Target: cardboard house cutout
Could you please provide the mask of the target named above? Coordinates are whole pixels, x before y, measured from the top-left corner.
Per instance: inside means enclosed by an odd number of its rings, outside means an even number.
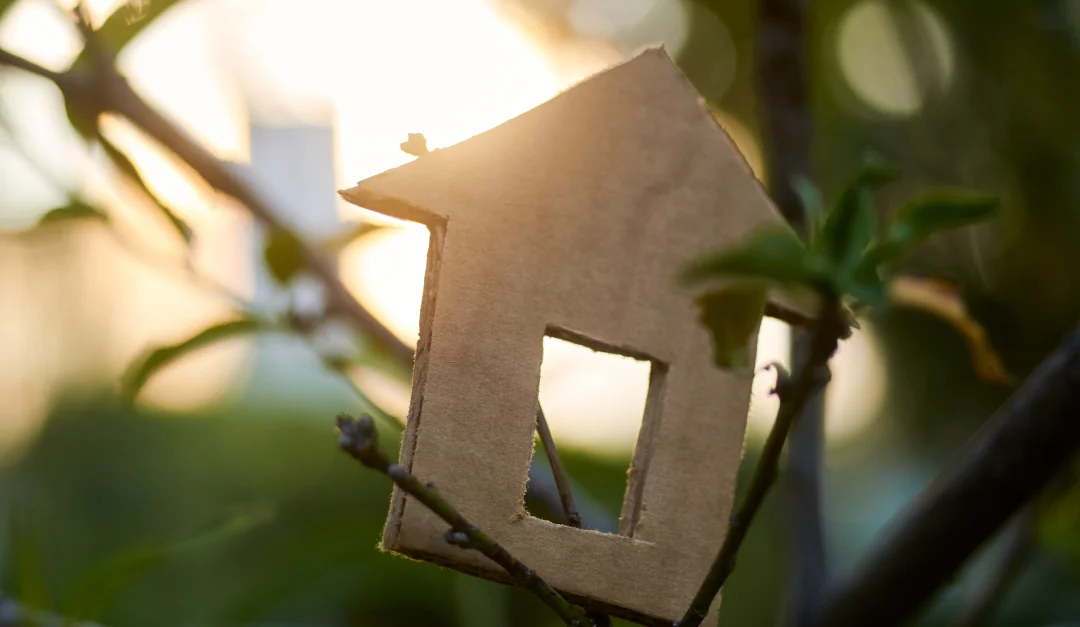
[[[751,383],[712,366],[708,333],[699,323],[691,296],[676,285],[679,266],[701,253],[732,242],[754,227],[780,219],[743,158],[663,49],[649,49],[633,59],[590,78],[536,108],[485,133],[364,181],[341,194],[349,201],[384,214],[426,224],[431,232],[411,403],[399,462],[423,481],[433,481],[460,511],[574,601],[630,619],[670,624],[689,604],[725,533],[740,461]],[[633,456],[618,535],[578,529],[528,516],[523,501],[534,442],[542,348],[545,335],[652,362],[645,414]],[[504,582],[506,574],[480,554],[445,543],[446,524],[401,492],[395,490],[382,544],[385,549]]]

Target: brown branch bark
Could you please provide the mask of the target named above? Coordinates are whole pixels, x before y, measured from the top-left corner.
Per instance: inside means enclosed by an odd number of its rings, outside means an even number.
[[[79,102],[82,107],[102,113],[113,113],[126,118],[188,165],[213,188],[238,200],[258,221],[271,228],[293,231],[261,194],[241,178],[225,163],[217,158],[149,104],[131,88],[126,79],[110,66],[93,65],[88,69],[75,68],[65,73],[54,73],[0,48],[0,64],[22,69],[53,81],[69,101]],[[306,268],[323,283],[329,295],[328,310],[342,315],[353,322],[359,331],[371,337],[378,346],[404,364],[411,364],[414,350],[400,340],[353,297],[340,281],[335,265],[313,246],[304,245],[301,250]]]
[[[758,7],[759,26],[755,75],[762,115],[770,192],[780,212],[794,228],[805,231],[807,227],[804,208],[793,184],[800,178],[811,181],[811,144],[813,137],[813,121],[809,92],[809,0],[760,0]],[[783,623],[798,626],[808,621],[829,572],[822,516],[821,476],[824,451],[824,394],[819,391],[810,398],[792,431],[785,471],[789,534],[793,544],[793,558]],[[794,328],[793,362],[797,367],[810,357],[813,341],[809,332],[814,325],[813,321],[773,305],[765,314],[784,320]]]
[[[0,48],[0,65],[13,67],[41,77],[59,84],[62,80],[62,75],[47,69],[24,58],[14,54],[4,49]]]
[[[87,40],[90,64],[62,73],[53,72],[0,47],[0,65],[21,69],[54,82],[67,99],[75,101],[88,110],[114,113],[128,119],[189,166],[212,187],[237,199],[259,222],[272,229],[293,230],[279,216],[267,199],[236,174],[227,163],[220,160],[190,137],[138,95],[112,64],[113,56],[104,51],[76,12],[75,22]],[[329,296],[328,313],[337,313],[350,320],[356,329],[374,339],[376,345],[406,367],[412,365],[414,349],[401,341],[353,297],[341,282],[334,264],[318,250],[297,238],[302,244],[301,250],[306,266],[326,287]],[[539,488],[530,483],[530,494]]]
[[[567,525],[578,528],[582,526],[581,518],[574,503],[570,482],[557,451],[547,420],[542,408],[538,404],[537,415],[537,432],[546,454],[554,479]]]
[[[1035,525],[1036,521],[1035,506],[1027,507],[1019,514],[1007,531],[1008,535],[997,559],[992,566],[986,579],[976,589],[966,610],[955,623],[956,627],[977,627],[985,623],[997,607],[1017,576],[1031,558],[1035,545]]]
[[[893,522],[888,531],[862,559],[851,575],[827,594],[813,624],[830,627],[885,626],[905,624],[990,536],[1055,477],[1080,449],[1080,329],[1076,329],[988,421],[949,468]]]
[[[445,541],[458,546],[479,551],[508,572],[522,587],[532,592],[554,611],[570,627],[590,627],[594,625],[582,608],[572,605],[549,585],[540,575],[510,554],[507,550],[485,533],[469,522],[438,492],[433,484],[421,482],[403,467],[391,461],[380,447],[372,419],[368,415],[355,420],[340,414],[337,420],[340,447],[367,467],[387,475],[397,485],[450,525]]]
[[[755,72],[767,150],[766,161],[771,195],[781,213],[797,231],[804,227],[802,206],[794,186],[796,177],[809,177],[812,122],[808,88],[809,82],[805,33],[809,0],[760,0]]]
[[[277,214],[266,200],[253,188],[233,173],[231,169],[188,136],[138,96],[124,79],[108,91],[110,110],[122,115],[173,152],[191,167],[214,188],[237,199],[261,222],[273,229],[292,230]],[[305,245],[301,248],[305,266],[326,286],[329,296],[328,309],[353,321],[359,330],[375,340],[378,345],[405,365],[412,362],[414,349],[401,341],[353,297],[340,281],[335,265],[314,247]]]
[[[784,612],[779,619],[780,624],[795,626],[804,625],[810,620],[830,575],[822,509],[822,473],[825,442],[824,415],[824,390],[820,389],[808,400],[802,414],[793,428],[789,443],[785,471],[785,495],[789,536],[793,540],[791,567],[786,593]],[[809,358],[811,339],[806,333],[797,333],[793,349],[793,362],[797,364]],[[826,377],[830,377],[827,363],[824,367]]]
[[[722,545],[690,606],[678,622],[676,627],[697,627],[707,617],[710,605],[735,567],[737,554],[754,518],[765,499],[778,474],[780,456],[792,425],[802,412],[806,403],[827,381],[827,362],[835,351],[843,324],[839,314],[839,302],[833,299],[823,307],[824,312],[821,323],[814,333],[812,348],[807,360],[790,380],[779,375],[775,392],[780,398],[780,407],[742,502],[731,517]]]

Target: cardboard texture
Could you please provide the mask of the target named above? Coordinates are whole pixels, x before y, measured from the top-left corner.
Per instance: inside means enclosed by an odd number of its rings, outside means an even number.
[[[679,266],[698,254],[733,241],[761,223],[781,220],[738,151],[663,49],[651,49],[572,88],[548,102],[492,130],[362,182],[341,194],[352,203],[386,214],[427,224],[431,235],[411,404],[400,462],[422,480],[433,481],[460,511],[574,601],[634,620],[669,624],[686,609],[725,533],[741,454],[751,383],[712,366],[708,333],[699,325],[691,296],[676,285]],[[544,334],[653,362],[646,410],[632,464],[618,535],[575,529],[528,516],[523,501],[534,438],[542,348]],[[383,539],[383,548],[504,582],[507,575],[480,554],[448,545],[442,538],[447,525],[403,493],[395,490]]]

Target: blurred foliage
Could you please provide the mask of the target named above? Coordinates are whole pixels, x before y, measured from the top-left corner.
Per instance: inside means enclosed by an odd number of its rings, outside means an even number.
[[[807,315],[821,320],[821,306],[832,307],[832,303],[849,304],[858,311],[890,304],[890,296],[900,296],[902,304],[919,308],[949,321],[968,341],[979,375],[992,382],[1011,382],[980,325],[970,318],[956,290],[941,289],[941,282],[889,276],[889,269],[916,251],[916,246],[934,235],[974,224],[992,216],[999,202],[958,191],[932,193],[899,209],[880,230],[871,192],[895,180],[896,171],[874,158],[865,164],[828,212],[821,208],[820,195],[809,181],[798,184],[806,206],[808,227],[802,238],[787,226],[769,225],[755,230],[735,244],[707,253],[686,265],[681,279],[689,285],[728,283],[697,297],[702,323],[711,333],[716,366],[746,371],[747,352],[762,315],[769,288],[780,287],[782,299],[790,302],[807,293],[817,298]]]
[[[382,477],[361,470],[334,449],[330,420],[336,408],[313,407],[305,416],[234,407],[215,415],[175,417],[121,409],[114,399],[81,397],[57,401],[39,438],[0,466],[2,588],[29,603],[120,627],[127,625],[553,625],[549,613],[527,594],[381,553],[376,548],[391,488]],[[813,3],[812,47],[815,181],[823,193],[803,185],[804,197],[839,198],[868,149],[878,152],[905,174],[900,181],[876,193],[876,213],[855,213],[871,223],[909,220],[908,231],[883,231],[885,241],[906,249],[926,223],[917,211],[902,209],[902,202],[935,187],[979,189],[1003,199],[1001,215],[989,225],[936,237],[896,268],[896,273],[947,278],[986,344],[997,349],[1002,368],[1021,380],[1080,318],[1080,104],[1080,8],[1069,0],[927,0],[946,27],[954,68],[948,81],[927,61],[925,28],[906,0],[877,0],[892,16],[907,65],[914,69],[921,107],[910,116],[881,112],[861,101],[840,69],[837,39],[842,20],[858,2],[821,0]],[[973,328],[959,335],[950,321],[907,306],[874,311],[866,325],[880,348],[887,379],[886,395],[871,428],[830,446],[826,480],[829,544],[841,572],[890,516],[923,487],[1006,397],[1009,390],[981,379],[968,357]],[[711,104],[760,137],[752,62],[757,25],[755,1],[687,0],[688,34],[677,61]],[[1041,508],[1040,552],[1002,605],[993,625],[1042,625],[1080,618],[1080,491],[1074,478]],[[771,625],[782,607],[790,541],[782,499],[770,498],[723,593],[721,625]],[[614,518],[619,512],[628,461],[564,451],[568,470]],[[172,0],[148,0],[120,9],[101,28],[106,44],[117,51],[176,3]],[[961,581],[944,593],[921,624],[947,625],[985,561],[980,557]],[[271,240],[266,257],[283,281],[294,274],[291,243]],[[101,217],[98,210],[73,198],[42,221]],[[565,26],[572,2],[516,2]],[[73,124],[89,133],[97,114],[68,104]],[[745,481],[760,443],[750,440],[739,477]],[[827,237],[850,242],[851,221]],[[861,192],[849,197],[856,209],[867,199]],[[119,162],[135,184],[138,174]],[[14,3],[0,0],[0,15]],[[538,516],[544,505],[527,504]]]
[[[451,571],[382,554],[376,548],[389,500],[390,484],[383,476],[365,471],[336,449],[331,421],[271,415],[230,415],[185,419],[132,413],[106,404],[90,410],[84,401],[56,410],[33,450],[4,474],[3,507],[22,523],[9,527],[5,589],[17,591],[29,602],[38,601],[75,618],[96,618],[109,625],[276,624],[438,625],[481,624],[457,621],[456,615],[474,616],[475,610],[455,612],[459,587],[467,597],[506,606],[488,625],[552,625],[550,613],[529,595],[484,582],[462,584]],[[587,489],[600,491],[623,480],[627,459],[604,462],[567,453]],[[605,500],[610,515],[617,515],[620,497]],[[400,434],[383,432],[393,442]]]
[[[264,321],[248,318],[242,318],[221,323],[205,328],[194,335],[173,345],[156,347],[132,364],[124,378],[120,396],[128,401],[133,401],[141,389],[154,374],[190,353],[213,344],[241,335],[256,333],[270,328]]]

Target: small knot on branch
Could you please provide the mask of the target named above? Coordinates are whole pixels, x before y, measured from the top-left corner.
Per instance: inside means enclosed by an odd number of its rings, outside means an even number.
[[[363,415],[358,419],[354,419],[345,414],[339,414],[336,419],[339,446],[344,451],[367,467],[389,473],[388,467],[393,466],[380,448],[373,419],[367,415]]]
[[[812,389],[822,389],[828,385],[831,381],[832,375],[830,367],[829,369],[827,362],[819,367],[810,374]]]
[[[447,543],[451,545],[466,549],[469,548],[474,548],[468,535],[464,532],[452,529],[448,529],[444,534],[444,538]]]
[[[764,370],[772,370],[776,372],[776,380],[770,394],[778,396],[782,401],[791,388],[792,380],[790,372],[785,366],[778,362],[771,362],[764,367]]]
[[[386,474],[394,481],[399,484],[410,479],[411,475],[406,469],[398,464],[389,464],[386,470]],[[425,487],[434,492],[434,485],[429,483]]]

